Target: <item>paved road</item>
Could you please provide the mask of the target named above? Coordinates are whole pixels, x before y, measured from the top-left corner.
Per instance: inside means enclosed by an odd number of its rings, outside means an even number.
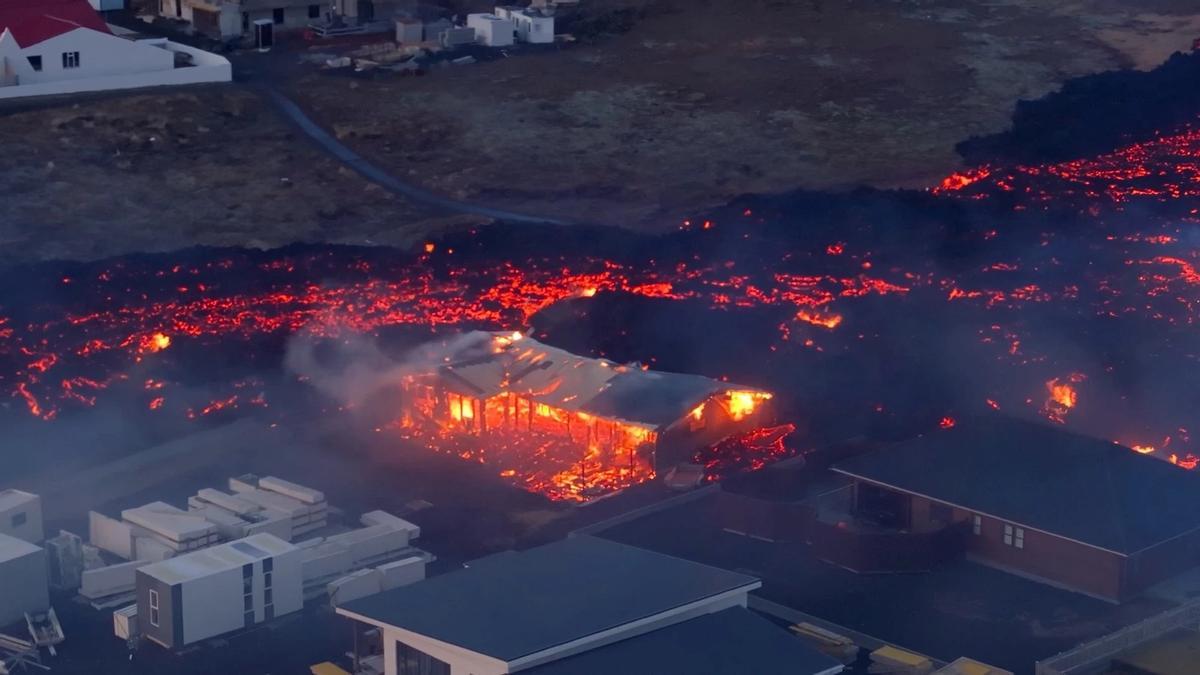
[[[276,106],[282,114],[294,123],[320,147],[328,153],[369,180],[394,193],[414,201],[457,213],[478,215],[505,221],[538,224],[567,225],[567,221],[514,212],[447,198],[400,180],[371,163],[340,142],[316,123],[293,101],[274,87],[266,87],[264,93]]]

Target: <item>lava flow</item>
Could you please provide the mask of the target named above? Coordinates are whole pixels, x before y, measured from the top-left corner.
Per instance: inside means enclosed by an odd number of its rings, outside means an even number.
[[[423,336],[468,330],[539,330],[538,339],[576,341],[577,352],[744,382],[784,394],[781,421],[811,418],[813,431],[833,440],[878,425],[893,433],[918,433],[920,424],[951,427],[961,415],[979,412],[1040,416],[1085,433],[1118,440],[1184,468],[1195,468],[1197,450],[1186,435],[1200,391],[1187,376],[1200,358],[1193,331],[1200,318],[1200,261],[1190,220],[1200,203],[1200,131],[1187,128],[1093,158],[1038,166],[984,167],[949,177],[929,192],[819,197],[764,198],[657,238],[500,224],[451,235],[410,252],[319,246],[267,251],[199,250],[73,265],[47,263],[0,276],[0,383],[13,407],[46,422],[84,408],[138,401],[139,414],[201,420],[232,413],[280,414],[267,382],[289,335],[335,338],[358,333],[385,339],[401,328]],[[545,459],[557,453],[551,442],[531,437],[511,452],[522,459],[501,469],[507,479],[559,499],[602,493],[647,479],[649,473],[635,466],[605,474],[586,456],[566,468]],[[705,449],[694,459],[714,476],[735,466],[752,468],[788,452],[776,427]],[[411,440],[478,462],[498,450],[476,444],[448,447],[406,429]],[[1052,228],[1032,207],[1057,205],[1071,212]],[[940,214],[969,214],[951,227]],[[1133,203],[1170,205],[1130,213]],[[1005,200],[1016,212],[987,206]]]

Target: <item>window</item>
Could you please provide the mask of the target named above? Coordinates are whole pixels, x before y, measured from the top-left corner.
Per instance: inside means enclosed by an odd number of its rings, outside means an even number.
[[[252,612],[253,608],[253,595],[244,595],[244,612]]]
[[[982,524],[982,520],[980,514],[973,514],[972,519],[972,528],[973,534],[977,536],[981,534]]]
[[[266,605],[264,609],[264,621],[271,621],[274,617],[274,609],[273,605]]]
[[[157,590],[151,589],[149,592],[150,624],[155,627],[159,627],[159,595]]]
[[[320,9],[320,5],[314,4],[308,6],[308,18],[319,18],[321,14]]]
[[[1005,524],[1004,529],[1004,534],[1003,539],[1005,544],[1020,549],[1024,549],[1024,529],[1010,524]]]
[[[284,23],[285,14],[285,10],[282,8],[277,8],[273,10],[273,22],[276,24],[280,24]]]
[[[42,71],[42,57],[39,55],[35,56],[31,56],[27,57],[30,64],[33,70],[38,72]]]
[[[401,642],[397,642],[397,675],[450,675],[450,668],[448,664],[425,653]]]
[[[244,612],[244,627],[250,627],[255,624],[254,617],[254,611]]]
[[[22,512],[11,516],[11,526],[15,528],[23,525],[27,523],[28,518],[26,513]],[[35,69],[40,70],[40,62],[39,66]]]
[[[263,576],[264,576],[264,588],[272,588],[272,576],[273,576],[271,572],[265,572]]]
[[[73,52],[66,52],[62,53],[62,67],[65,69],[72,69],[80,67],[80,54],[77,50]]]
[[[243,579],[248,579],[252,577],[253,573],[253,564],[245,564],[242,568]]]
[[[243,578],[243,594],[247,595],[251,593],[253,587],[251,578]]]
[[[268,573],[273,571],[273,558],[268,557],[263,559],[262,564],[263,571]]]
[[[267,604],[273,604],[273,593],[271,588],[266,588],[264,592],[264,602]]]

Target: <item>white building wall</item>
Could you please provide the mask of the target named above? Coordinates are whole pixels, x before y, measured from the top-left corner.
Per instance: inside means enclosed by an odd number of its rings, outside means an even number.
[[[512,45],[515,27],[511,19],[502,19],[492,14],[470,14],[467,18],[467,26],[475,29],[477,40],[484,45],[498,47]]]
[[[222,56],[199,50],[178,43],[168,42],[166,50],[141,44],[139,48],[164,52],[171,62],[171,67],[165,70],[149,71],[101,76],[91,76],[79,79],[66,79],[30,84],[23,78],[18,86],[0,86],[0,99],[161,86],[173,86],[194,84],[228,82],[232,80],[232,70],[230,62]],[[194,67],[174,68],[172,51],[179,51],[192,55]],[[27,60],[20,57],[16,59],[6,58],[7,63],[21,65],[28,71],[29,67]],[[0,38],[0,58],[4,57],[4,40]],[[59,59],[61,64],[61,54],[54,57]]]
[[[21,84],[36,84],[66,80],[170,70],[174,69],[174,55],[163,48],[142,44],[86,28],[79,28],[23,49],[23,57],[41,56],[43,69],[39,72],[29,68],[21,79]],[[79,66],[74,68],[64,68],[63,54],[79,52]]]
[[[235,568],[188,580],[182,583],[181,606],[173,610],[182,613],[183,636],[176,636],[176,647],[244,628],[242,568]]]
[[[0,628],[22,620],[25,612],[44,612],[49,606],[48,588],[45,551],[39,548],[24,555],[0,562]]]
[[[303,609],[302,550],[296,549],[274,556],[272,585],[276,617]],[[257,563],[255,567],[261,569],[261,563]]]
[[[21,498],[13,498],[16,503],[0,511],[0,534],[5,534],[35,544],[39,544],[45,539],[44,532],[41,500],[40,496],[28,493],[21,493],[13,492]]]

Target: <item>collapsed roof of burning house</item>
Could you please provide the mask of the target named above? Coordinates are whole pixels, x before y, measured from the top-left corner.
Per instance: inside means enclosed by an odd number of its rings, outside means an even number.
[[[619,364],[609,360],[579,356],[515,333],[476,331],[457,338],[440,357],[440,365],[407,378],[403,427],[437,432],[435,443],[445,446],[453,436],[488,436],[487,449],[472,453],[471,459],[504,465],[502,475],[518,478],[525,487],[555,498],[586,498],[648,480],[661,468],[690,459],[695,450],[751,428],[763,418],[763,404],[773,396],[769,392],[696,375],[651,371],[638,364]]]

